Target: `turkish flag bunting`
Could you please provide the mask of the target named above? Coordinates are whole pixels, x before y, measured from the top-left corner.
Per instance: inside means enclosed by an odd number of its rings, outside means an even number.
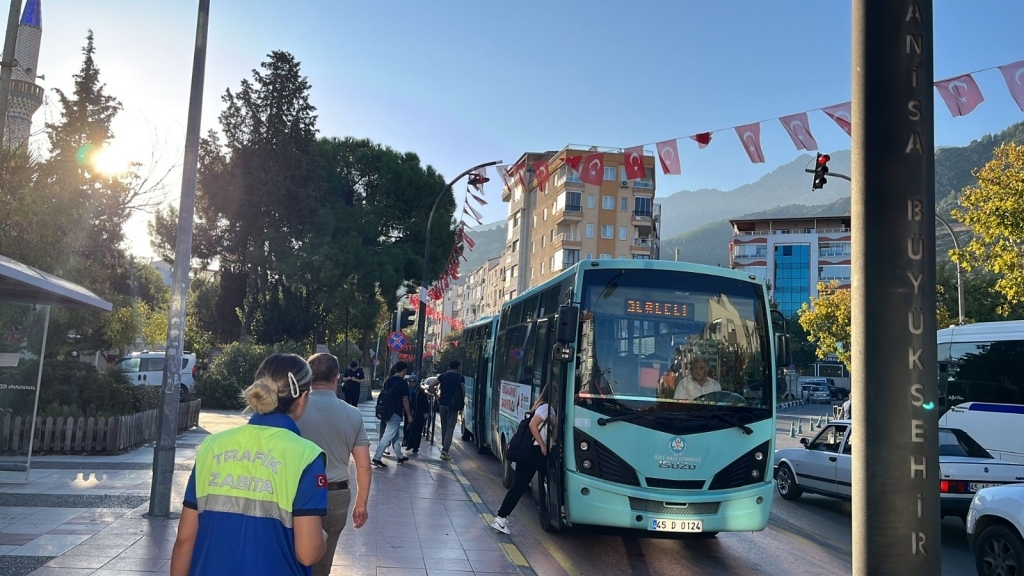
[[[477,224],[482,225],[482,223],[481,219],[476,217],[471,211],[470,213],[470,208],[468,204],[467,203],[464,207],[463,215],[467,215],[476,220]]]
[[[533,164],[533,167],[537,184],[538,190],[545,193],[549,177],[548,161],[540,161]]]
[[[972,112],[978,105],[984,101],[984,97],[972,75],[968,74],[947,80],[941,81],[934,84],[941,97],[954,117],[964,116]]]
[[[513,173],[515,176],[518,183],[525,189],[526,185],[526,167],[525,163],[517,163],[513,168]]]
[[[467,203],[464,207],[470,212],[471,212],[475,219],[478,221],[482,220],[482,215],[474,208],[469,204]]]
[[[580,180],[585,183],[600,186],[603,180],[604,170],[604,153],[596,153],[587,155],[583,158],[582,171],[580,174]]]
[[[851,137],[852,119],[851,101],[846,103],[840,104],[823,108],[822,111],[834,121]]]
[[[808,116],[806,112],[782,117],[780,121],[786,130],[798,150],[814,151],[818,149],[817,143],[810,131]]]
[[[476,179],[479,183],[472,186],[478,191],[483,191],[483,184],[486,180],[486,167],[478,169],[474,173],[479,177]]]
[[[487,203],[482,197],[475,195],[477,194],[470,193],[469,195],[478,203],[481,205],[487,205]]]
[[[464,233],[461,238],[464,244],[472,250],[475,246],[475,242],[473,240],[469,235]]]
[[[578,173],[580,173],[580,169],[583,157],[584,156],[579,155],[567,157],[563,160],[568,166]]]
[[[463,261],[468,262],[468,258],[465,254],[464,252],[460,252],[460,256]]]
[[[709,132],[705,132],[691,136],[689,137],[698,143],[699,149],[703,149],[708,146],[712,138],[712,134]]]
[[[681,175],[681,167],[679,162],[678,145],[676,140],[667,140],[669,141],[657,142],[656,147],[660,163],[664,174]]]
[[[506,187],[510,186],[511,184],[509,171],[509,167],[506,165],[500,165],[496,166],[496,170],[503,181]]]
[[[998,67],[1007,84],[1009,90],[1013,98],[1021,110],[1024,111],[1024,60]]]
[[[459,279],[458,270],[456,269],[457,270],[453,270],[450,275],[452,280],[457,280]]]
[[[760,142],[760,127],[759,123],[745,125],[736,127],[735,130],[740,139],[752,163],[764,163],[765,161]]]
[[[625,171],[627,180],[645,179],[646,177],[644,162],[644,146],[637,146],[630,148],[626,148],[623,154],[625,162]]]

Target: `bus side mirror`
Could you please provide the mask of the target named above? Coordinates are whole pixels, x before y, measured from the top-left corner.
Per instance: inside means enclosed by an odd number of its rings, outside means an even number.
[[[790,336],[786,334],[776,334],[775,337],[776,359],[775,357],[776,368],[780,370],[785,369],[792,364],[791,359]]]
[[[572,344],[575,340],[578,331],[579,317],[580,312],[578,307],[572,306],[560,306],[558,310],[557,321],[555,333],[555,341],[560,344],[567,345]]]

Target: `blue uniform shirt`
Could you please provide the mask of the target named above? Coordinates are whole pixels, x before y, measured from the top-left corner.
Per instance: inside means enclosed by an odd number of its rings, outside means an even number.
[[[190,575],[195,576],[235,574],[276,576],[281,575],[310,576],[313,569],[299,564],[295,554],[293,528],[286,527],[279,519],[249,516],[242,514],[208,510],[200,514],[199,526],[191,562]],[[305,468],[299,480],[299,488],[293,500],[292,517],[316,515],[325,517],[327,510],[327,492],[325,482],[318,483],[318,475],[325,480],[326,474],[324,457],[316,459]],[[287,429],[299,436],[300,431],[294,420],[285,414],[274,413],[265,415],[255,414],[250,418],[249,425],[266,426]],[[192,469],[183,500],[183,507],[198,509],[196,490],[195,468]]]

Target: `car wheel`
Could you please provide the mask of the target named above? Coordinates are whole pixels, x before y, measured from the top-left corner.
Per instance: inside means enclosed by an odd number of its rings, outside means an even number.
[[[979,575],[990,576],[1014,576],[1019,574],[1018,570],[1024,565],[1024,544],[1020,535],[1012,529],[1002,525],[994,525],[985,529],[979,537],[975,545],[976,567]]]
[[[802,496],[802,491],[795,481],[795,475],[788,464],[782,464],[779,469],[776,475],[776,481],[777,491],[783,499],[793,501],[797,500]]]
[[[186,385],[182,384],[180,387],[179,402],[183,403],[190,401],[190,390]]]

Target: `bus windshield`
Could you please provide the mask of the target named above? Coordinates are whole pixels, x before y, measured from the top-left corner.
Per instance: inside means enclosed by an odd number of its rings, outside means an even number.
[[[695,414],[708,411],[709,406],[725,407],[711,411],[753,414],[757,419],[769,417],[774,399],[766,308],[762,289],[757,283],[719,276],[675,271],[603,269],[585,271],[581,305],[576,404],[610,415],[626,412],[671,412]]]

